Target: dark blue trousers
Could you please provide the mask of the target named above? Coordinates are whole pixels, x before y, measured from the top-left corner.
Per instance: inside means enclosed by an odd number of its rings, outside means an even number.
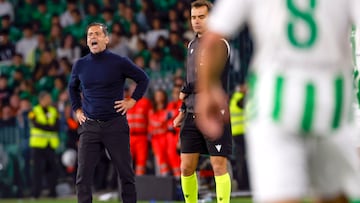
[[[78,203],[92,203],[92,184],[95,168],[101,156],[101,152],[105,147],[109,153],[112,162],[121,180],[121,184],[122,192],[121,196],[124,203],[136,203],[136,191],[134,173],[132,166],[132,161],[130,152],[129,135],[129,127],[125,116],[121,116],[107,121],[102,121],[89,119],[79,127],[78,131],[80,136],[78,151],[78,164],[76,184]]]

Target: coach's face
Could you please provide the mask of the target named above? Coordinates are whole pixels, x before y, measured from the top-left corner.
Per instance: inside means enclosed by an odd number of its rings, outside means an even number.
[[[194,32],[198,33],[199,34],[203,34],[206,30],[206,23],[208,16],[208,9],[206,6],[202,6],[200,7],[193,7],[191,10],[191,24]]]
[[[109,38],[104,32],[101,25],[95,25],[90,27],[89,26],[87,33],[87,44],[90,50],[90,52],[95,54],[101,52],[106,49],[106,46],[109,42]]]

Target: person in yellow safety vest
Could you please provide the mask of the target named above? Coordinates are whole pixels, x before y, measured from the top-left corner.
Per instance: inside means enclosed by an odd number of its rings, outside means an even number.
[[[57,166],[55,150],[57,149],[60,143],[58,134],[59,128],[59,114],[56,108],[52,106],[52,102],[51,95],[47,92],[41,92],[39,95],[39,104],[33,107],[32,111],[29,114],[30,126],[31,124],[30,133],[30,140],[29,145],[31,149],[32,182],[32,196],[37,199],[41,193],[43,180],[41,179],[45,173],[47,177],[47,185],[50,190],[49,197],[56,197],[56,191],[55,189],[57,181]]]
[[[232,131],[234,147],[233,160],[233,173],[238,186],[238,190],[244,191],[248,191],[250,190],[248,174],[246,158],[245,139],[244,137],[245,133],[245,111],[244,106],[245,106],[246,84],[237,85],[233,94],[231,97],[229,106],[230,112],[231,127]]]

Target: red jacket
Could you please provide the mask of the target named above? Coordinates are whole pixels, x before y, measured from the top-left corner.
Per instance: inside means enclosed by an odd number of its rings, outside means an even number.
[[[142,97],[144,98],[142,98],[136,102],[135,106],[127,111],[127,118],[130,129],[130,135],[133,134],[147,134],[148,126],[148,116],[149,112],[151,109],[151,103],[149,99]]]
[[[162,135],[167,133],[168,129],[167,123],[168,121],[168,111],[165,109],[157,111],[151,110],[149,113],[149,121],[148,132],[153,136],[158,135]]]

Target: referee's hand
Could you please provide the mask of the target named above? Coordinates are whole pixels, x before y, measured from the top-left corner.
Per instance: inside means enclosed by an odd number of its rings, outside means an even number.
[[[126,112],[136,104],[136,100],[132,98],[125,98],[127,99],[115,101],[115,103],[114,107],[116,110],[116,112],[121,112],[122,115],[125,115]]]

